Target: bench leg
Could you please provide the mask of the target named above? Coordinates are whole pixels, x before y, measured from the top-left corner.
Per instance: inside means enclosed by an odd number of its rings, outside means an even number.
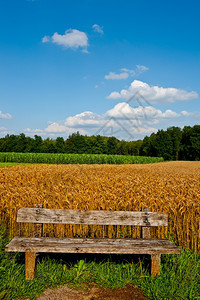
[[[161,254],[154,254],[152,255],[151,256],[151,276],[153,277],[160,274],[160,268]]]
[[[34,278],[36,270],[35,264],[36,258],[36,253],[32,252],[26,252],[25,255],[25,276],[26,280],[32,280]]]

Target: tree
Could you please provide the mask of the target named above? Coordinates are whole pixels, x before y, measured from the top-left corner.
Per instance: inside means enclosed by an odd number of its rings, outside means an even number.
[[[150,137],[146,136],[145,136],[142,143],[140,150],[140,155],[145,156],[149,156],[150,150]]]
[[[118,145],[119,141],[116,137],[109,137],[107,141],[107,154],[117,154]]]
[[[63,153],[65,152],[64,145],[65,145],[64,138],[62,137],[57,137],[55,141],[55,151],[58,153]]]
[[[192,148],[193,148],[194,158],[194,160],[200,160],[200,125],[197,125],[193,126],[191,133],[190,139]]]
[[[139,156],[140,154],[141,149],[143,142],[142,140],[136,140],[138,141],[133,141],[129,142],[127,146],[128,148],[128,154],[131,155]]]
[[[173,144],[173,148],[172,157],[173,160],[178,160],[179,156],[180,148],[181,150],[181,145],[182,133],[180,128],[178,127],[171,127],[167,129],[167,132],[169,135]]]
[[[17,136],[13,135],[8,135],[10,134],[6,135],[4,144],[3,145],[3,152],[18,152],[16,148],[17,144]]]
[[[128,154],[129,148],[129,143],[123,140],[119,142],[118,141],[118,145],[117,154],[120,155],[128,155],[129,153]]]
[[[156,148],[157,154],[158,157],[162,157],[166,160],[172,160],[173,158],[173,144],[168,133],[167,132],[163,130],[159,130],[156,136],[154,144],[155,148]]]
[[[181,147],[180,152],[179,159],[186,160],[194,160],[195,155],[193,150],[191,141],[192,127],[188,126],[185,126],[182,131]]]
[[[37,135],[34,135],[34,139],[33,148],[34,146],[33,152],[37,153],[41,153],[44,152],[43,143],[42,137]]]
[[[97,154],[101,154],[105,153],[106,149],[106,143],[104,137],[103,137],[99,135],[95,136],[88,137],[88,141],[91,141],[92,142],[91,147],[91,153]]]
[[[86,143],[87,137],[80,134],[78,130],[77,132],[72,134],[68,139],[66,142],[66,146],[68,154],[69,153],[78,153],[80,154],[87,153],[87,141]]]
[[[41,150],[42,152],[49,153],[54,153],[58,152],[56,151],[55,142],[55,141],[51,139],[49,137],[47,138],[43,141],[43,146]]]

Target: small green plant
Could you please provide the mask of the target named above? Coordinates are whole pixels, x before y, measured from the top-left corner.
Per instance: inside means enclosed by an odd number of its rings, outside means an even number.
[[[74,267],[76,274],[76,280],[78,280],[81,276],[82,275],[83,275],[86,270],[87,266],[84,260],[80,260],[77,264],[74,265]]]

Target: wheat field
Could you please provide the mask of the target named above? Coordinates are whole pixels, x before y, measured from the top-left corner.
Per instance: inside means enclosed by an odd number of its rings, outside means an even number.
[[[165,162],[163,163],[141,165],[22,165],[4,168],[0,168],[0,221],[2,221],[7,225],[10,237],[17,235],[31,235],[33,231],[33,226],[29,224],[16,224],[16,218],[17,210],[22,207],[34,207],[35,204],[39,203],[43,204],[45,208],[56,208],[94,210],[124,210],[139,211],[141,207],[149,207],[151,211],[161,211],[167,213],[169,218],[169,227],[151,228],[153,237],[163,238],[167,237],[173,240],[179,246],[196,250],[200,250],[200,162]],[[133,228],[129,226],[109,226],[65,225],[44,225],[44,235],[48,236],[101,237],[139,237],[140,233],[139,228]]]

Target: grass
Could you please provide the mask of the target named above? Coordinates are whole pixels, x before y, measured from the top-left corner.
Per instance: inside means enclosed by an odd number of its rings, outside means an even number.
[[[0,163],[0,167],[7,167],[17,165],[23,165],[26,163],[20,163],[11,162],[7,163]]]
[[[4,252],[4,248],[8,241],[5,228],[1,225],[0,244],[0,299],[19,299],[28,297],[32,299],[48,287],[52,288],[62,284],[67,284],[71,287],[86,287],[91,283],[95,283],[101,286],[112,288],[124,287],[128,282],[141,288],[149,300],[172,299],[200,299],[200,255],[189,251],[181,251],[181,255],[162,255],[161,275],[154,278],[150,277],[148,265],[149,261],[146,256],[140,261],[138,256],[113,255],[111,256],[89,255],[91,256],[78,255],[74,261],[74,255],[40,255],[37,259],[37,274],[33,281],[26,281],[24,274],[25,270],[24,261],[24,254]]]
[[[0,162],[36,163],[55,164],[136,164],[151,163],[162,162],[165,160],[161,157],[151,157],[139,156],[117,155],[95,154],[65,154],[59,153],[61,154],[47,153],[22,153],[0,152]]]

